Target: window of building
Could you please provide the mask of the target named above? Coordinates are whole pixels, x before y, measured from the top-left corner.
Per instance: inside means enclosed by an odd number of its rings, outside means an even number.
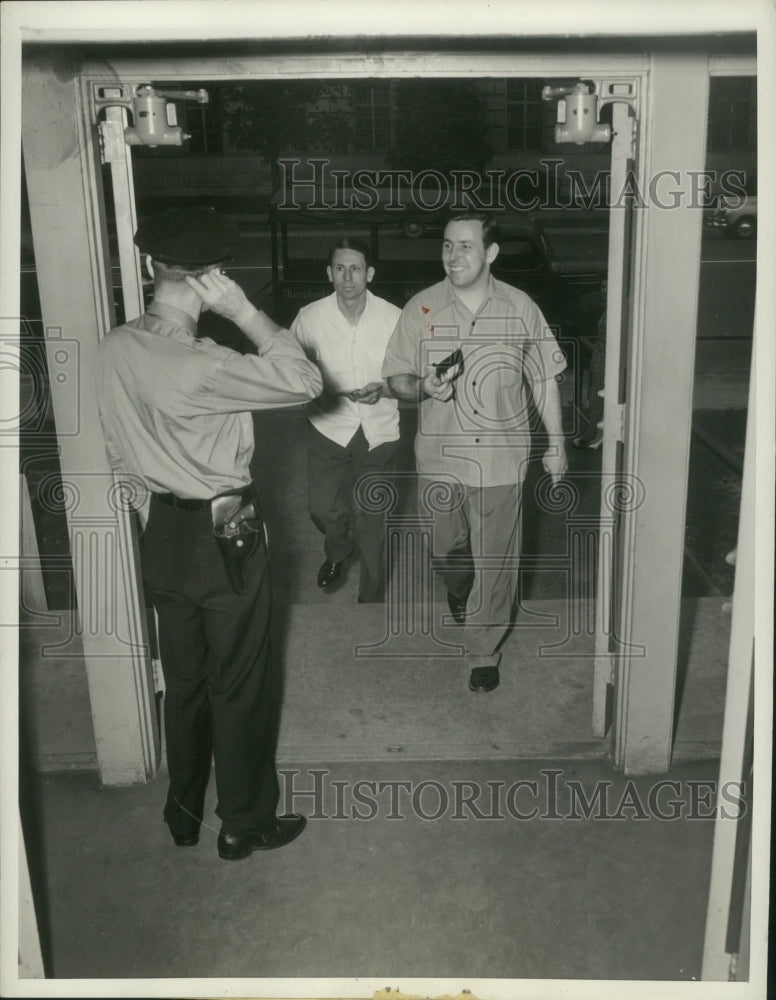
[[[389,148],[391,141],[391,94],[389,81],[377,82],[372,81],[354,86],[353,95],[355,118],[356,148],[360,151],[383,151]]]
[[[713,77],[710,82],[708,133],[708,147],[710,152],[722,152],[732,149],[754,148],[756,133],[756,78],[736,77]]]
[[[544,142],[544,104],[541,97],[543,80],[506,79],[506,136],[508,149],[531,150],[542,150]]]
[[[222,154],[224,150],[224,130],[221,103],[216,88],[209,88],[210,102],[206,105],[187,102],[176,102],[176,109],[179,124],[190,137],[186,144],[189,152],[201,154]]]

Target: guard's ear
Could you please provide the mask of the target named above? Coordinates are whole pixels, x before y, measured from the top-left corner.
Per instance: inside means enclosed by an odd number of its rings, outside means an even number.
[[[329,265],[326,269],[327,275],[330,282],[333,283],[333,274],[331,266]]]
[[[375,275],[375,271],[374,267],[370,266],[367,270],[366,275],[366,279],[367,283],[371,283]]]
[[[492,264],[496,258],[499,252],[500,248],[498,243],[494,242],[489,245],[486,251],[486,261],[488,264]]]

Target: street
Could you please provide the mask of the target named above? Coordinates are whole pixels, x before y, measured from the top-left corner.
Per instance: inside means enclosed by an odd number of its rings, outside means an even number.
[[[703,237],[698,316],[698,339],[734,338],[751,339],[754,314],[754,298],[756,278],[756,241],[728,239],[718,232],[706,232]],[[245,289],[254,298],[271,280],[271,249],[268,226],[263,229],[259,221],[251,220],[227,270]],[[569,227],[556,219],[545,227],[556,258],[591,261],[606,259],[608,236],[599,228],[584,232],[579,226]],[[380,251],[386,260],[406,260],[409,267],[413,261],[428,261],[440,258],[440,243],[438,235],[411,239],[397,233],[381,239]],[[297,244],[289,248],[291,257],[303,251],[306,258],[320,257],[321,275],[325,274],[326,257],[335,233],[314,227],[296,232]],[[364,226],[359,230],[346,232],[369,239],[369,230]]]

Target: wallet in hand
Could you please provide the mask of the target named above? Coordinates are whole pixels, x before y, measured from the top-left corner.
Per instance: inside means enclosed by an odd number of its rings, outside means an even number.
[[[434,366],[437,378],[441,378],[448,370],[458,364],[458,370],[453,379],[458,378],[463,370],[463,355],[461,349],[457,348],[448,356]]]

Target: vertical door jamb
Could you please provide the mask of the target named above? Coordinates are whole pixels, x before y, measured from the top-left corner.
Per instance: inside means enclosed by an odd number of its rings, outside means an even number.
[[[623,439],[623,407],[620,396],[622,346],[628,320],[625,314],[627,264],[630,205],[622,205],[609,210],[609,231],[606,316],[606,353],[604,387],[604,403],[598,560],[596,583],[596,621],[592,729],[594,737],[604,738],[610,724],[610,695],[614,681],[615,636],[613,615],[618,561],[616,501],[620,493],[619,445]],[[633,131],[635,122],[626,103],[616,102],[613,107],[610,191],[613,197],[623,190],[633,155]]]
[[[709,73],[705,53],[653,54],[642,114],[637,179],[641,191],[653,197],[637,210],[631,336],[625,407],[624,475],[643,495],[643,501],[622,512],[624,562],[617,615],[622,647],[616,658],[614,765],[629,774],[665,773],[670,766],[676,677],[693,386],[702,225],[702,212],[694,195],[692,172],[705,170]],[[670,175],[683,199],[675,208],[655,204],[653,181],[661,175]]]
[[[64,647],[51,647],[48,655],[84,656],[100,772],[104,784],[144,783],[154,775],[160,762],[160,737],[141,588],[133,553],[132,532],[126,494],[117,488],[108,465],[99,422],[94,385],[96,351],[101,338],[114,321],[99,158],[88,103],[83,98],[82,79],[70,65],[50,66],[45,57],[29,59],[24,74],[23,147],[54,414],[60,443],[62,475],[78,603],[78,625]]]

